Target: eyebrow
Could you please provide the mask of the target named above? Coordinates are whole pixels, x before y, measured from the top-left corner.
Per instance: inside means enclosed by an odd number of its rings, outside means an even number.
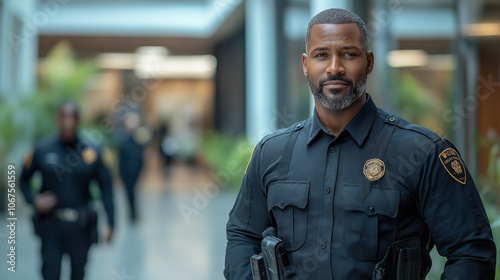
[[[357,50],[361,51],[362,50],[358,47],[354,46],[342,46],[341,49],[346,50]],[[321,51],[325,51],[330,49],[327,47],[318,47],[314,49],[313,48],[312,52]]]
[[[318,47],[314,49],[313,48],[312,52],[318,51],[322,51],[329,50],[329,48],[327,47]]]
[[[354,49],[359,50],[361,49],[355,46],[342,46],[344,47],[340,47],[345,50],[349,50]]]

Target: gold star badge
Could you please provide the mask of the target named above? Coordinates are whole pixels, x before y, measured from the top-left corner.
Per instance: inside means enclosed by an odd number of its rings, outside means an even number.
[[[83,160],[87,165],[91,165],[92,164],[96,161],[97,157],[97,153],[96,152],[93,148],[89,147],[86,147],[82,152],[82,156]]]
[[[371,181],[376,181],[380,179],[384,176],[385,172],[385,165],[383,161],[379,159],[375,158],[374,159],[370,159],[366,161],[363,168],[363,172],[366,178]]]

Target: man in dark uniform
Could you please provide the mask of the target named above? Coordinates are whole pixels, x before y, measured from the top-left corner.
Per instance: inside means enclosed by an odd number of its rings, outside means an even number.
[[[120,137],[119,158],[119,173],[126,191],[130,208],[130,217],[131,221],[135,221],[137,217],[135,194],[135,189],[143,164],[144,145],[147,140],[141,133],[139,126],[140,124],[140,119],[138,113],[130,113],[126,115],[124,125],[124,130]]]
[[[261,233],[268,227],[277,227],[277,237],[284,241],[289,264],[284,269],[285,279],[424,279],[431,265],[428,253],[435,244],[440,255],[448,259],[441,279],[494,279],[496,252],[488,219],[472,178],[458,152],[451,143],[427,129],[410,123],[377,107],[365,89],[367,75],[373,70],[374,54],[367,49],[366,24],[356,15],[343,9],[330,9],[317,14],[309,23],[306,40],[307,53],[303,55],[303,70],[315,99],[315,111],[313,117],[267,136],[257,144],[244,177],[241,189],[227,224],[226,279],[239,280],[252,278],[249,257],[260,252]],[[401,256],[409,257],[410,248],[417,257],[408,263]],[[406,271],[407,278],[397,278],[397,272]]]
[[[60,280],[61,261],[63,254],[69,254],[71,261],[71,280],[81,280],[84,276],[84,269],[87,259],[87,253],[92,243],[97,241],[97,215],[91,204],[91,196],[89,190],[89,184],[93,179],[97,180],[101,190],[102,198],[107,215],[108,228],[103,239],[108,243],[112,238],[114,220],[113,215],[112,181],[108,169],[105,165],[99,148],[77,135],[79,116],[76,104],[71,102],[65,102],[60,106],[57,117],[57,122],[60,133],[44,140],[37,144],[33,154],[27,157],[21,179],[21,188],[28,203],[33,205],[35,210],[34,223],[36,233],[41,237],[42,275],[45,280]],[[30,179],[35,172],[40,172],[43,180],[39,194],[34,194],[30,186]]]

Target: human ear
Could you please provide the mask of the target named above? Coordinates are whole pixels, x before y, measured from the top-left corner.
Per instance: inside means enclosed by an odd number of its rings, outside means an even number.
[[[373,51],[369,50],[368,52],[367,50],[367,71],[366,69],[367,74],[369,74],[373,71],[374,63],[374,56]]]
[[[307,76],[308,74],[307,71],[307,59],[308,57],[306,53],[303,53],[302,56],[302,63],[304,76],[308,77]]]

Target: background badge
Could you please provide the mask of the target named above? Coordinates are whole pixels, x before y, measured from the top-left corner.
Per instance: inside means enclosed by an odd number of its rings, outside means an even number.
[[[86,147],[82,152],[82,157],[84,162],[88,165],[89,165],[95,162],[96,161],[97,155],[95,150],[89,147]]]
[[[385,165],[383,161],[379,159],[375,158],[374,159],[370,159],[366,161],[363,168],[363,172],[366,178],[371,181],[376,181],[383,177],[385,173]]]
[[[449,174],[453,178],[460,183],[465,185],[466,181],[466,170],[464,165],[457,151],[451,148],[447,148],[442,152],[440,153],[439,158],[444,167]]]

